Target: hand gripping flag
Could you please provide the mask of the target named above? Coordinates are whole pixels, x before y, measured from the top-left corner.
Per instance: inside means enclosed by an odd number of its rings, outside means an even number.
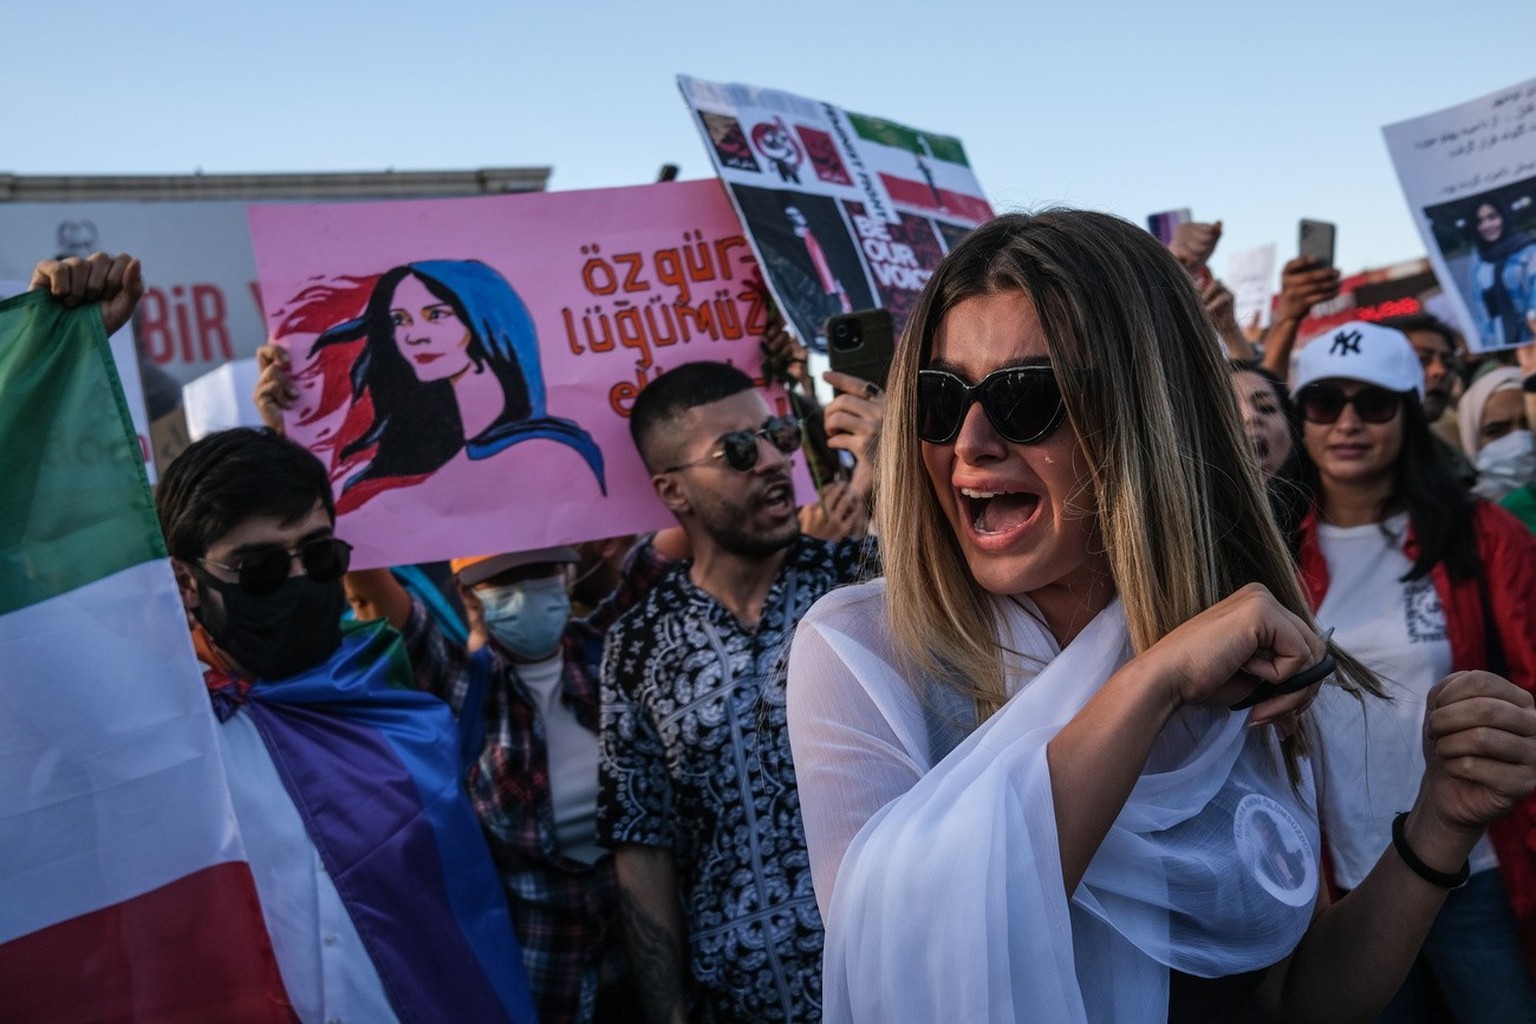
[[[0,302],[0,1021],[292,1022],[235,822],[208,706],[135,438],[96,307],[67,310],[39,290]]]

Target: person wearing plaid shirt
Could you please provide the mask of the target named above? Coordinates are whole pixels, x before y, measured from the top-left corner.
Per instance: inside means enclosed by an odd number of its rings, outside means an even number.
[[[411,657],[417,687],[442,697],[459,717],[467,766],[465,784],[488,840],[506,892],[541,1021],[550,1024],[622,1021],[631,1018],[632,994],[620,938],[613,858],[594,842],[597,775],[598,673],[606,629],[664,574],[670,562],[646,539],[630,551],[617,589],[584,619],[571,619],[566,588],[576,550],[562,547],[453,562],[470,619],[482,618],[490,641],[472,653],[444,636],[421,603],[402,593],[389,594],[389,583],[376,575],[349,583],[399,623]]]

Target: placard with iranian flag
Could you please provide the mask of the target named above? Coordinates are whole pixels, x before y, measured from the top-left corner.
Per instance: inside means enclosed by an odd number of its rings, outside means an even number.
[[[65,309],[42,290],[0,301],[0,587],[0,1021],[292,1021],[232,809],[207,697],[155,514],[142,456],[96,306]]]
[[[878,307],[889,309],[899,329],[939,260],[972,228],[994,216],[960,140],[787,93],[745,85],[716,83],[679,75],[679,85],[748,234],[773,295],[802,341],[815,351],[826,352],[825,322],[829,316]]]

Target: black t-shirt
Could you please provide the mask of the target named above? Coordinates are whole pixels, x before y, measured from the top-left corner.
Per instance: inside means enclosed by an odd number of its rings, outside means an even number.
[[[1263,968],[1254,971],[1212,979],[1201,978],[1173,970],[1169,971],[1169,1024],[1245,1024],[1264,1021],[1257,999],[1257,991],[1269,969]]]

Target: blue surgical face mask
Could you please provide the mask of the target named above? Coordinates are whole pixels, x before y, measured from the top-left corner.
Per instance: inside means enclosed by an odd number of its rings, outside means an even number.
[[[542,660],[555,653],[569,619],[571,607],[564,572],[554,576],[531,579],[499,587],[478,588],[475,592],[482,604],[484,621],[491,634],[517,658],[528,661]]]

